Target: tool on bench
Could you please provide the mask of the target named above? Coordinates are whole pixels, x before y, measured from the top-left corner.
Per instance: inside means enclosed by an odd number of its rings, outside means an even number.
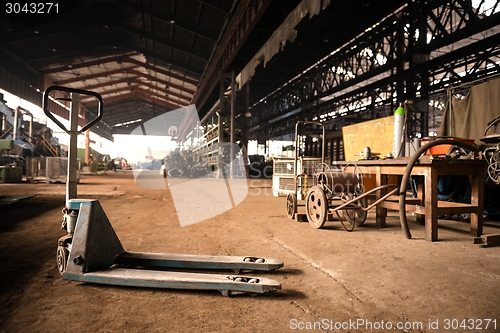
[[[76,167],[77,136],[97,123],[103,116],[103,101],[101,96],[95,92],[57,86],[51,86],[43,94],[43,109],[46,115],[70,136],[66,193],[66,205],[64,209],[63,228],[69,233],[58,240],[57,255],[57,265],[63,279],[83,282],[127,286],[180,289],[218,290],[225,296],[244,293],[259,294],[281,289],[280,283],[271,279],[246,275],[236,275],[243,271],[268,271],[283,268],[283,263],[275,259],[263,258],[252,256],[210,256],[129,252],[125,251],[98,200],[94,199],[77,199]],[[71,94],[70,123],[69,131],[48,109],[49,96],[52,91],[61,91]],[[78,130],[78,114],[79,98],[81,94],[94,96],[99,102],[97,117]],[[221,274],[193,273],[186,270],[233,270],[235,275]]]

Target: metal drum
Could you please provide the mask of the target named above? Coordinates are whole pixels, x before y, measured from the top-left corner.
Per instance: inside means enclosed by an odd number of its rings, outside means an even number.
[[[362,173],[351,173],[339,170],[332,170],[328,165],[322,165],[321,170],[315,173],[316,185],[310,188],[307,193],[305,205],[306,207],[306,213],[309,223],[315,228],[322,228],[325,222],[330,219],[330,215],[335,213],[340,220],[345,230],[352,231],[355,226],[359,226],[363,224],[366,218],[366,211],[362,208],[366,207],[366,198],[355,199],[363,194]],[[351,224],[350,229],[344,224],[344,220]],[[341,210],[343,214],[343,219],[337,213]]]

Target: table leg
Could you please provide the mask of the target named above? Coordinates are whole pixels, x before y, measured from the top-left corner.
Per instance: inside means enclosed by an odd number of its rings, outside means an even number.
[[[470,220],[470,229],[471,236],[475,237],[479,237],[482,235],[483,223],[483,214],[484,192],[484,170],[481,166],[477,168],[478,172],[470,177],[471,185],[471,204],[477,206],[477,213],[471,213]]]
[[[417,181],[417,197],[420,201],[419,205],[423,205],[425,202],[425,195],[423,177],[419,176],[415,176]],[[425,225],[425,215],[421,214],[416,214],[416,218],[417,222],[421,225]]]
[[[377,227],[381,228],[385,228],[386,224],[387,208],[381,207],[380,203],[379,205],[376,206],[376,223]],[[381,169],[378,165],[376,168],[376,180],[375,178],[376,183],[376,187],[387,184],[387,180],[386,176],[381,174]],[[387,189],[383,189],[385,190],[376,191],[376,197],[377,201],[379,199],[387,193]]]
[[[426,240],[431,241],[438,241],[438,211],[437,207],[438,203],[438,174],[434,167],[431,167],[426,170],[424,184],[425,182],[425,201],[425,236]]]

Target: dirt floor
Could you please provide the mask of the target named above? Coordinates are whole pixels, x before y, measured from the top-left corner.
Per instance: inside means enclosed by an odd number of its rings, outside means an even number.
[[[196,291],[123,287],[92,284],[62,280],[56,266],[56,241],[66,233],[60,229],[64,202],[65,184],[51,183],[0,184],[0,196],[4,199],[22,195],[32,197],[0,207],[0,332],[277,332],[300,331],[365,332],[487,332],[500,332],[500,247],[483,248],[473,244],[468,223],[451,220],[440,220],[438,243],[424,241],[424,228],[409,217],[413,240],[404,239],[396,212],[389,212],[387,228],[377,229],[373,210],[364,225],[349,233],[343,230],[338,222],[329,223],[325,229],[314,229],[307,223],[300,223],[286,218],[286,198],[272,196],[271,180],[252,179],[245,199],[233,209],[198,223],[181,228],[169,190],[148,190],[137,186],[130,170],[94,175],[84,175],[79,185],[80,197],[98,198],[125,249],[144,252],[254,256],[281,259],[285,265],[277,271],[253,274],[280,281],[281,291],[256,296],[240,295],[225,297],[216,291]],[[484,234],[500,234],[500,221],[485,221]]]

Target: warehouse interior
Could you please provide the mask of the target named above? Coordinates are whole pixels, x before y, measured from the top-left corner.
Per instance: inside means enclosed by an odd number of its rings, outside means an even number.
[[[34,331],[129,332],[282,332],[286,331],[397,332],[498,332],[500,325],[500,68],[500,0],[69,0],[49,3],[9,2],[0,16],[0,260],[0,331],[9,332]],[[135,151],[134,140],[142,146],[136,150],[142,161],[133,161],[121,151]],[[132,140],[119,151],[119,138],[126,136]]]

